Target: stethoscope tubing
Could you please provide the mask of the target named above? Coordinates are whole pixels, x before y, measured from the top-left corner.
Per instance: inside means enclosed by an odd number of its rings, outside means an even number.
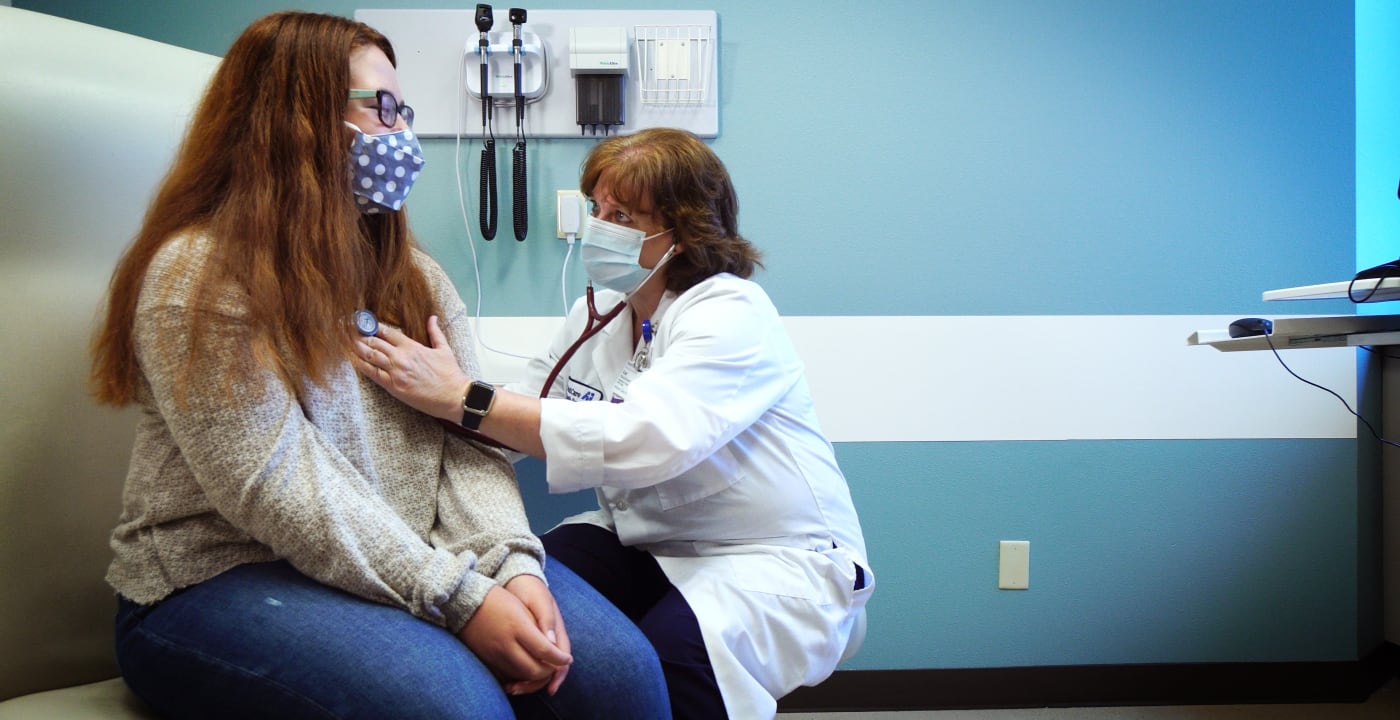
[[[625,297],[615,307],[605,314],[600,315],[596,309],[593,286],[590,282],[586,288],[586,300],[589,316],[584,330],[577,339],[560,357],[551,371],[540,391],[539,398],[543,399],[547,397],[553,385],[565,366],[576,352],[584,343],[606,327],[610,322],[616,318],[627,305],[628,301]]]

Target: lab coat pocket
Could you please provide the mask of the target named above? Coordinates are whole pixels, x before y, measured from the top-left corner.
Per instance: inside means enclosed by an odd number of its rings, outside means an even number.
[[[756,554],[727,555],[734,584],[742,590],[817,601],[819,594],[818,589],[813,586],[808,569],[781,554]]]
[[[728,488],[742,478],[742,469],[730,449],[726,446],[719,449],[699,464],[677,477],[657,485],[656,490],[660,505],[663,510],[669,510],[701,500]]]

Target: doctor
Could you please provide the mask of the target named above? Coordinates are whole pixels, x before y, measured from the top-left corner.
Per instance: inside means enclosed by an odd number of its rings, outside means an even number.
[[[548,552],[590,582],[639,626],[660,655],[675,717],[773,717],[777,699],[799,686],[818,683],[833,672],[874,585],[857,514],[830,444],[820,432],[801,363],[768,296],[750,279],[760,253],[738,233],[736,196],[726,169],[711,149],[688,132],[657,128],[601,141],[585,160],[580,186],[593,205],[583,231],[581,257],[602,306],[619,312],[607,326],[591,301],[576,302],[562,330],[518,384],[500,390],[465,376],[433,318],[429,322],[429,348],[388,327],[361,343],[359,369],[394,395],[419,410],[467,427],[516,450],[547,460],[546,480],[553,494],[595,488],[600,508],[568,519],[543,537]],[[569,357],[568,352],[589,329],[595,331]]]

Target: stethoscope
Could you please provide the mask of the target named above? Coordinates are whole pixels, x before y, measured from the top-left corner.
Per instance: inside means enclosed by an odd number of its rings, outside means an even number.
[[[627,305],[630,298],[630,294],[605,314],[600,314],[595,307],[593,284],[589,282],[586,288],[586,301],[589,317],[584,331],[578,338],[560,357],[547,379],[539,396],[541,399],[545,398],[562,370],[580,347],[587,341],[600,332],[619,315]],[[377,334],[379,324],[375,315],[367,309],[359,309],[353,314],[352,319],[357,331],[364,337],[371,337]],[[644,334],[647,345],[651,343],[652,327],[649,319],[644,324]]]
[[[547,377],[539,394],[540,399],[546,398],[562,370],[581,346],[600,332],[619,315],[628,304],[633,294],[647,283],[673,256],[676,245],[674,244],[638,285],[637,290],[627,293],[621,301],[607,313],[599,314],[595,304],[593,282],[589,281],[586,287],[586,301],[588,317],[584,330],[579,336],[560,357]],[[648,318],[643,321],[643,332],[644,350],[639,363],[639,369],[644,369],[648,359],[654,326]]]
[[[596,307],[593,284],[590,280],[586,287],[586,303],[588,316],[584,331],[566,350],[555,364],[542,387],[538,398],[544,399],[564,368],[582,345],[600,332],[622,313],[635,291],[626,294],[608,313],[599,313]],[[366,338],[377,334],[379,324],[375,315],[367,309],[359,309],[351,316],[358,332]],[[655,325],[648,319],[643,321],[642,329],[645,346],[638,363],[640,369],[645,369],[648,362],[649,352]],[[639,290],[671,256],[671,250],[662,258],[638,287]]]
[[[559,375],[572,357],[583,344],[600,332],[621,313],[628,303],[630,294],[605,314],[600,314],[595,305],[593,284],[590,280],[586,288],[586,301],[588,316],[584,331],[580,335],[559,358],[542,387],[538,398],[545,399]]]

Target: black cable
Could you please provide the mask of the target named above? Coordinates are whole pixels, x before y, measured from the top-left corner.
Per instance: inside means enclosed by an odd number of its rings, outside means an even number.
[[[1357,418],[1380,443],[1400,448],[1400,443],[1383,438],[1368,421],[1351,407],[1347,401],[1334,391],[1321,385],[1308,380],[1302,377],[1295,372],[1284,362],[1272,340],[1272,333],[1263,335],[1275,357],[1282,367],[1293,377],[1306,384],[1324,391],[1330,394],[1341,402],[1348,412]]]
[[[510,8],[509,15],[513,31],[512,50],[514,61],[514,92],[516,127],[516,142],[512,157],[513,223],[514,233],[516,241],[524,241],[528,234],[528,201],[526,143],[524,132],[523,55],[523,47],[521,27],[527,20],[527,10],[520,8]]]
[[[513,217],[515,237],[517,241],[524,241],[528,233],[528,197],[526,143],[522,140],[518,140],[513,150],[513,180]]]
[[[1350,301],[1356,304],[1368,302],[1380,289],[1385,280],[1400,276],[1400,259],[1392,261],[1359,271],[1353,276],[1348,285],[1347,294]],[[1361,297],[1357,298],[1354,287],[1357,280],[1375,279],[1375,284]]]
[[[1348,299],[1355,304],[1359,304],[1367,302],[1374,296],[1383,281],[1383,278],[1377,280],[1374,286],[1369,289],[1364,296],[1358,298],[1355,293],[1354,286],[1358,279],[1363,279],[1358,276],[1354,276],[1349,283],[1347,290]]]
[[[494,143],[494,133],[483,141],[480,166],[479,221],[481,234],[485,240],[493,240],[497,232],[498,211],[496,157]]]
[[[1388,354],[1380,351],[1370,346],[1364,346],[1358,346],[1364,350],[1384,358],[1396,360],[1400,360],[1400,356]]]

